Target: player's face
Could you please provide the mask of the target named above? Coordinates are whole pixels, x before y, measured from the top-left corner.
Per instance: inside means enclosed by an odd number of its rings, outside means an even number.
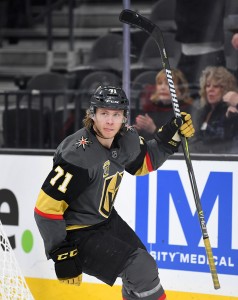
[[[222,86],[215,81],[213,80],[207,80],[205,90],[206,88],[206,94],[208,103],[212,104],[216,104],[216,103],[220,102],[223,96],[223,90]]]
[[[115,110],[104,108],[96,108],[96,113],[93,120],[94,120],[94,126],[100,133],[103,137],[108,139],[113,138],[118,132],[119,131],[124,120],[124,111],[122,110]]]

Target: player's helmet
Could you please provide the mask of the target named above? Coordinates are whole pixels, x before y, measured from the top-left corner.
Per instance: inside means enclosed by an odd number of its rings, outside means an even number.
[[[90,111],[95,114],[96,108],[107,108],[123,110],[126,117],[128,116],[129,110],[129,101],[126,96],[125,92],[120,87],[106,86],[99,86],[96,90],[94,94],[92,96],[90,102]]]

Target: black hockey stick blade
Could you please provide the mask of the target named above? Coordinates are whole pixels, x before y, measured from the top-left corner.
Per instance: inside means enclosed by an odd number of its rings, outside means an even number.
[[[126,9],[122,11],[119,16],[119,20],[124,23],[126,23],[130,25],[135,26],[148,33],[148,34],[152,34],[153,31],[156,25],[144,17],[133,11],[128,9]]]

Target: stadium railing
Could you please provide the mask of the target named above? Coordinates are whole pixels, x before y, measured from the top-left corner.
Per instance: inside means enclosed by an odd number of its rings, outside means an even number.
[[[80,98],[81,94],[78,90],[50,91],[43,91],[35,90],[25,91],[0,91],[0,108],[1,116],[0,116],[3,140],[2,148],[21,148],[52,149],[56,147],[63,138],[81,127],[81,122],[84,115],[84,112],[80,104]]]

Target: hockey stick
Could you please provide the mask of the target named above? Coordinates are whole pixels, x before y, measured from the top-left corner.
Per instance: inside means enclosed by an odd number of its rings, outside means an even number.
[[[121,13],[119,17],[120,21],[139,28],[149,34],[153,38],[159,49],[161,57],[163,67],[166,73],[167,78],[172,99],[172,104],[174,112],[175,117],[181,117],[181,113],[178,100],[177,98],[171,70],[166,52],[162,33],[159,27],[146,18],[135,12],[130,10],[125,9]],[[198,215],[199,221],[204,243],[208,259],[210,270],[212,276],[213,284],[215,289],[219,289],[220,285],[217,273],[213,255],[203,211],[199,195],[192,164],[188,147],[188,143],[186,138],[181,137],[182,145],[185,159],[187,167],[192,190]]]

